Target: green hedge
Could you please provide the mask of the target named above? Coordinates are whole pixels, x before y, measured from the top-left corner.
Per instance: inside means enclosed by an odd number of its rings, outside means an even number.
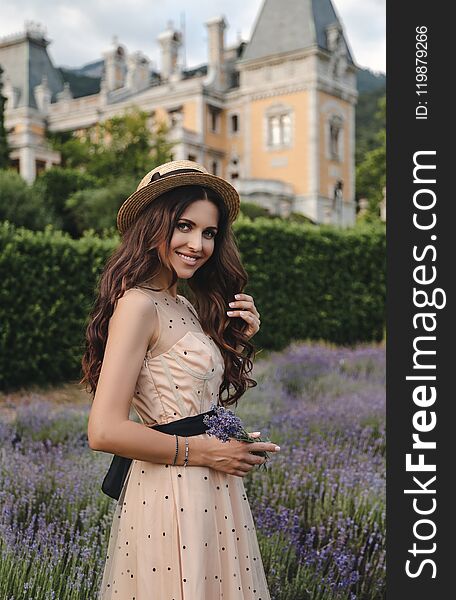
[[[80,374],[80,361],[83,353],[86,318],[91,305],[97,273],[101,270],[107,255],[115,246],[115,241],[84,237],[76,241],[69,236],[49,227],[44,231],[33,232],[23,228],[18,228],[3,222],[0,226],[0,276],[2,281],[0,301],[1,336],[0,341],[0,389],[8,389],[33,383],[43,384],[78,378]]]
[[[382,341],[385,319],[386,238],[384,225],[370,225],[343,230],[330,227],[288,223],[282,220],[257,219],[254,223],[245,223],[238,227],[236,233],[244,262],[250,278],[249,293],[254,296],[261,316],[262,328],[254,339],[256,344],[269,349],[280,350],[292,340],[304,339],[325,340],[339,344],[353,345],[357,342]]]
[[[353,344],[359,341],[380,341],[383,336],[385,317],[385,231],[383,225],[344,230],[287,223],[279,220],[259,218],[254,221],[240,217],[234,227],[244,263],[250,278],[246,292],[254,296],[262,320],[261,331],[252,339],[258,348],[277,350],[298,339],[324,339],[341,344]],[[87,232],[79,241],[49,227],[44,231],[34,232],[5,223],[0,223],[0,275],[2,282],[0,294],[0,389],[13,389],[24,385],[53,383],[81,378],[80,366],[87,316],[93,300],[97,277],[109,255],[118,243],[118,237],[102,239]],[[178,292],[185,293],[185,286]]]

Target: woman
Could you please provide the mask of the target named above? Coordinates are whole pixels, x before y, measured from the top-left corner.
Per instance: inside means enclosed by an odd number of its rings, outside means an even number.
[[[279,447],[267,442],[242,442],[232,439],[227,444],[206,433],[204,425],[198,434],[188,426],[189,419],[201,423],[211,404],[233,405],[255,381],[247,376],[252,367],[253,344],[248,340],[259,330],[260,316],[251,296],[242,292],[247,280],[230,226],[239,212],[239,195],[228,182],[207,172],[202,166],[191,161],[174,161],[158,167],[146,175],[118,212],[117,224],[123,240],[106,265],[100,281],[100,290],[87,331],[87,348],[83,360],[84,379],[95,393],[87,427],[90,448],[133,459],[115,509],[99,598],[103,600],[163,600],[270,599],[251,513],[242,478],[266,459],[252,451],[277,451]],[[195,307],[184,296],[176,294],[178,279],[185,279],[194,296]],[[181,426],[181,435],[165,433],[168,424]],[[142,422],[128,420],[131,402]],[[155,424],[166,429],[153,430]]]

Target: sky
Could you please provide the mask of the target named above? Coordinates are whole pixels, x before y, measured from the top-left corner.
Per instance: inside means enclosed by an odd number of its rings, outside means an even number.
[[[170,20],[178,30],[185,22],[185,61],[188,68],[207,62],[207,32],[204,21],[223,14],[228,24],[225,35],[226,45],[234,44],[239,38],[248,41],[263,0],[194,0],[187,2],[180,0],[2,0],[0,4],[0,37],[24,31],[25,21],[32,21],[41,25],[51,43],[47,49],[56,66],[79,67],[102,58],[102,53],[112,47],[114,35],[129,53],[140,51],[153,61],[151,66],[159,69],[159,47],[156,40],[159,34],[166,29]],[[340,18],[356,64],[361,67],[384,73],[386,68],[385,20],[385,0],[333,0],[333,4]]]

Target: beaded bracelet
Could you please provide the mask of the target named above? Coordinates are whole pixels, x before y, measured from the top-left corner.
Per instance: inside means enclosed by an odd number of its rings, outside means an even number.
[[[189,444],[187,436],[185,439],[186,448],[185,446],[185,451],[184,466],[187,467],[188,463],[188,456]]]
[[[172,464],[173,467],[174,465],[175,467],[178,454],[178,436],[179,435],[175,434],[176,442],[176,451],[173,463]]]

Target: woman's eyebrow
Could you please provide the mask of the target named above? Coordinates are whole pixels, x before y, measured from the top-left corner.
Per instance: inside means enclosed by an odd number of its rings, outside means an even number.
[[[193,225],[195,225],[195,223],[189,219],[185,218],[181,218],[181,219],[189,222]],[[209,226],[206,228],[218,229],[217,226]]]

